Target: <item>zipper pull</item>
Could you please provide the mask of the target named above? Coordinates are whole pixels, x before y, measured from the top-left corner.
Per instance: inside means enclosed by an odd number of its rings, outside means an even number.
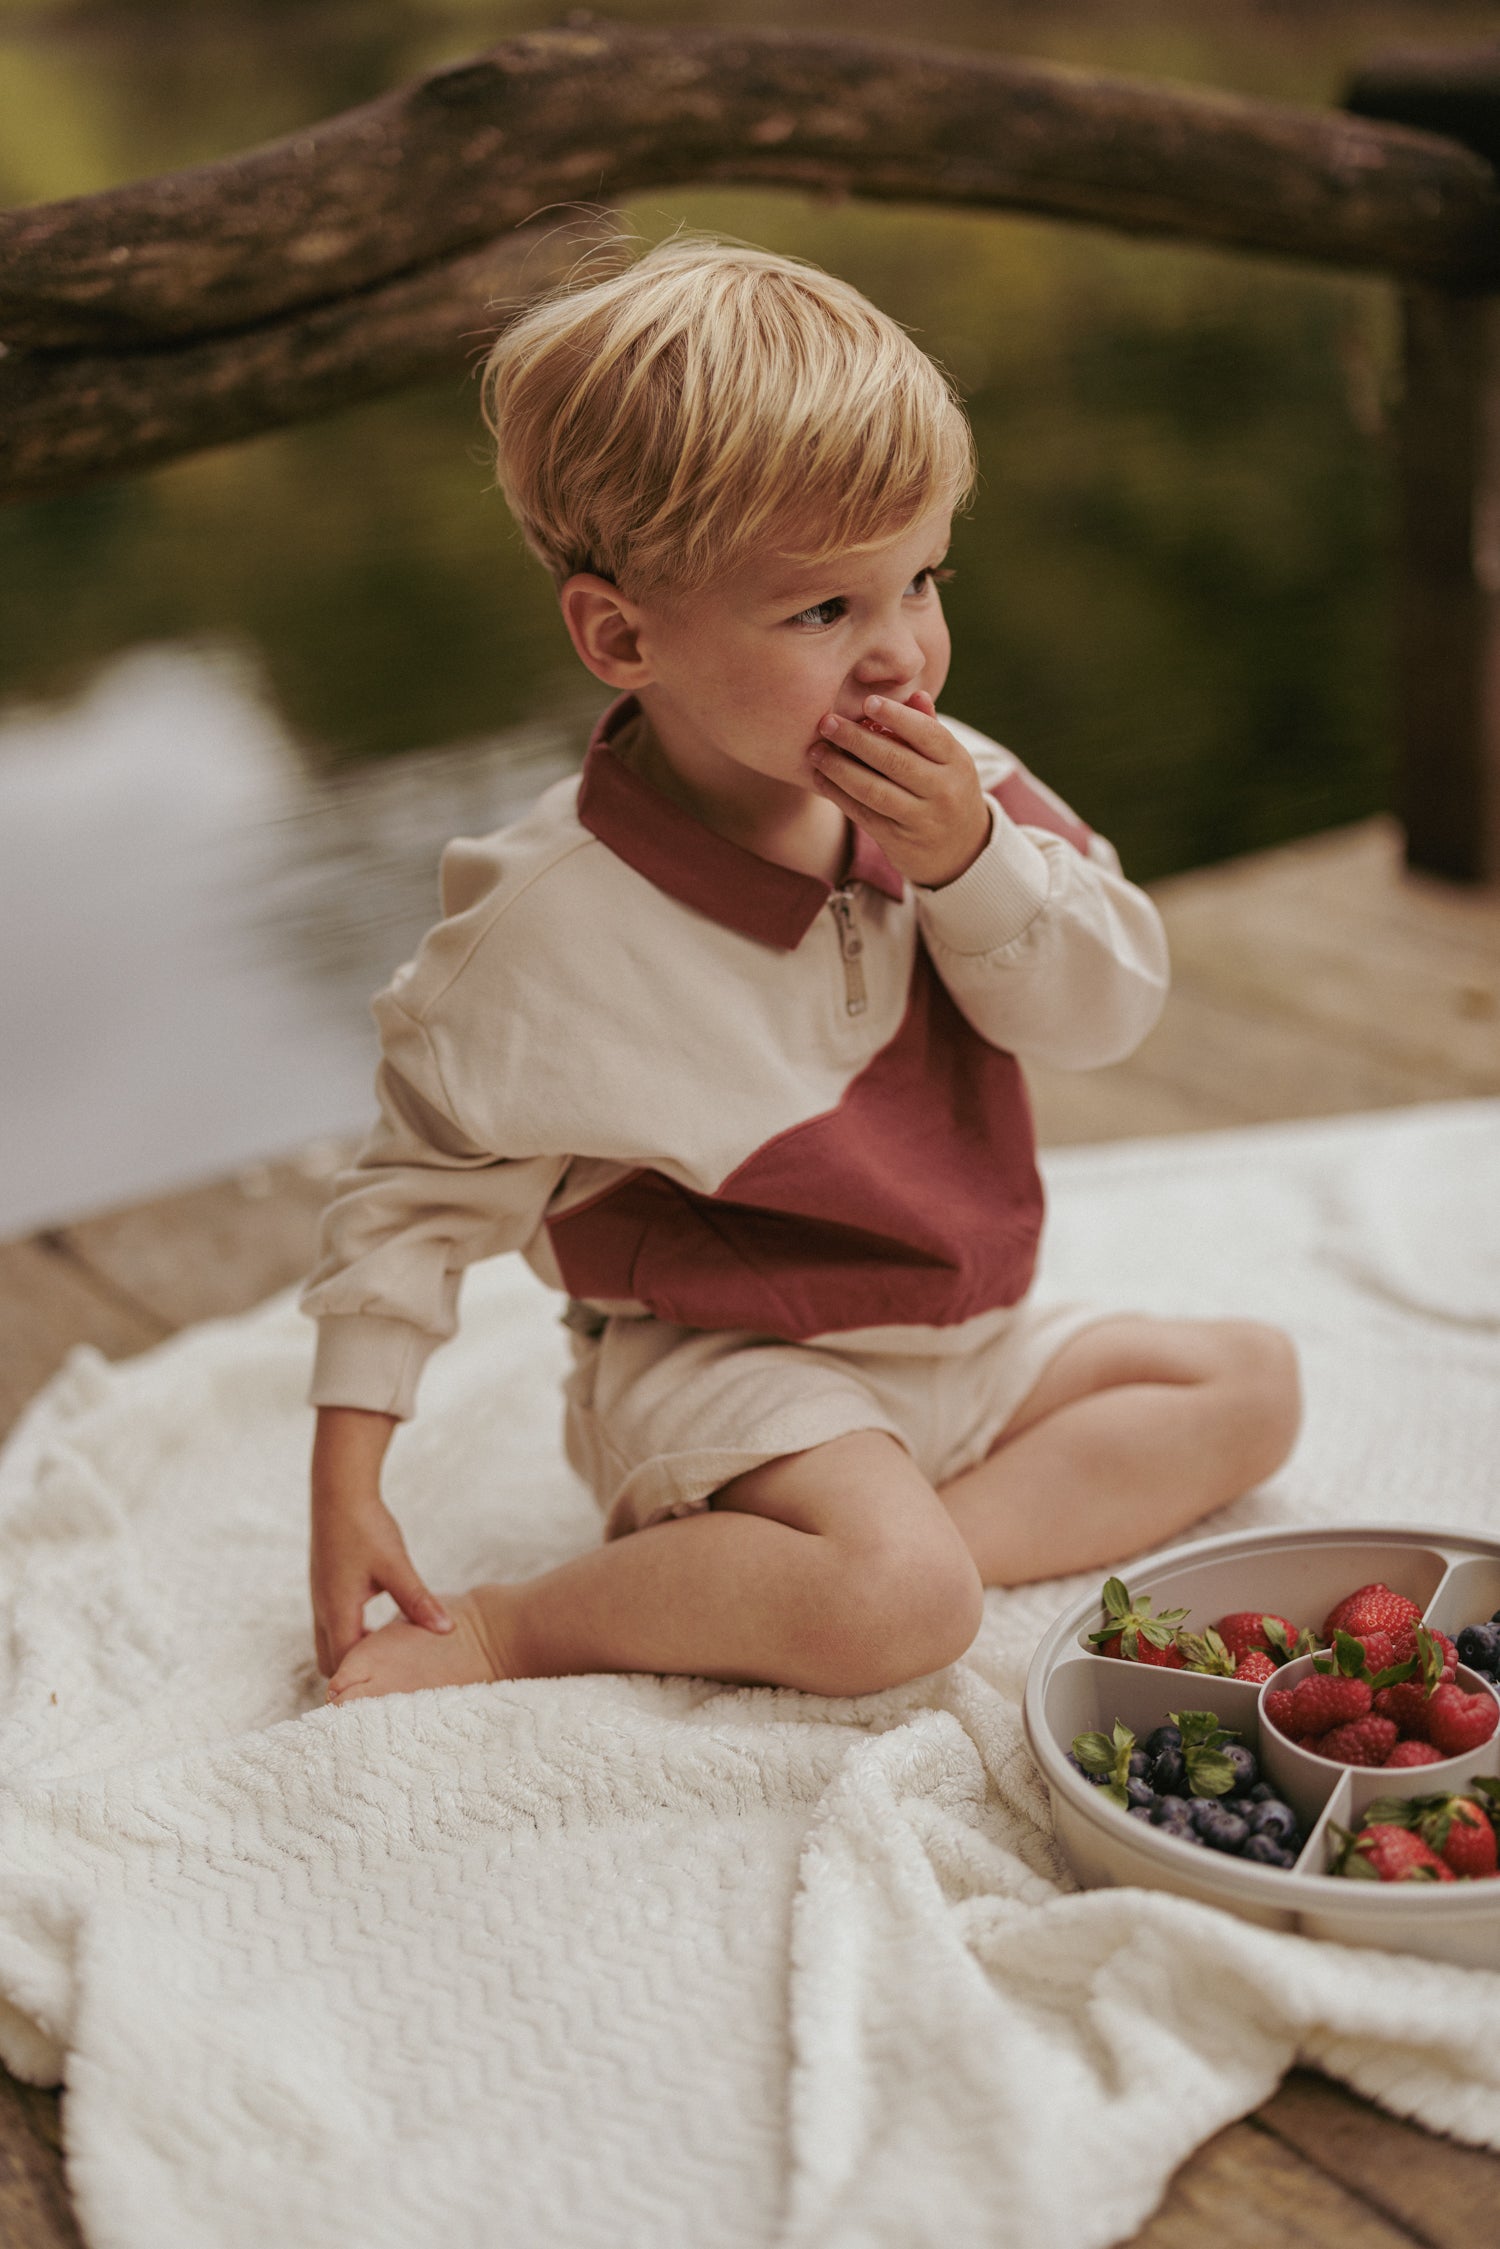
[[[854,920],[852,893],[846,889],[832,892],[829,902],[835,917],[844,969],[846,1012],[851,1016],[862,1014],[868,1005],[861,961],[863,943]]]

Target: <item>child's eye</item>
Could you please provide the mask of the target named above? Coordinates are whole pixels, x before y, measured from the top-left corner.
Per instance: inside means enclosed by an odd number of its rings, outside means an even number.
[[[931,589],[939,587],[951,581],[954,576],[954,569],[946,566],[934,566],[918,572],[907,591],[919,596]]]
[[[846,613],[847,603],[843,597],[834,597],[816,604],[797,614],[789,620],[794,625],[806,625],[814,628],[827,627],[838,621]]]

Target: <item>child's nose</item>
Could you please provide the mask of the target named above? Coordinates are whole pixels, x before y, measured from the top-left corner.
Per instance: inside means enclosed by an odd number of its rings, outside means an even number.
[[[925,661],[922,649],[915,636],[908,632],[898,631],[883,637],[865,651],[854,667],[854,678],[865,689],[890,691],[915,686],[922,673]]]

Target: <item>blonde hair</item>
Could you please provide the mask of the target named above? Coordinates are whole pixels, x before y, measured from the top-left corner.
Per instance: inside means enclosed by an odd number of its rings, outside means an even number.
[[[808,561],[887,544],[938,504],[961,505],[975,480],[973,437],[950,383],[907,334],[848,284],[804,263],[746,248],[677,237],[602,280],[567,285],[525,312],[497,342],[484,367],[484,415],[496,441],[496,477],[530,547],[559,583],[578,570],[594,571],[631,594],[692,590],[761,549]]]

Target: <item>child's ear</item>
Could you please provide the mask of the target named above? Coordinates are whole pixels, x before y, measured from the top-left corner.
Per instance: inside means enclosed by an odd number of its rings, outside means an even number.
[[[576,573],[561,586],[559,597],[563,618],[580,661],[601,681],[622,691],[637,690],[652,683],[654,673],[641,648],[642,611],[608,580],[591,573]]]

